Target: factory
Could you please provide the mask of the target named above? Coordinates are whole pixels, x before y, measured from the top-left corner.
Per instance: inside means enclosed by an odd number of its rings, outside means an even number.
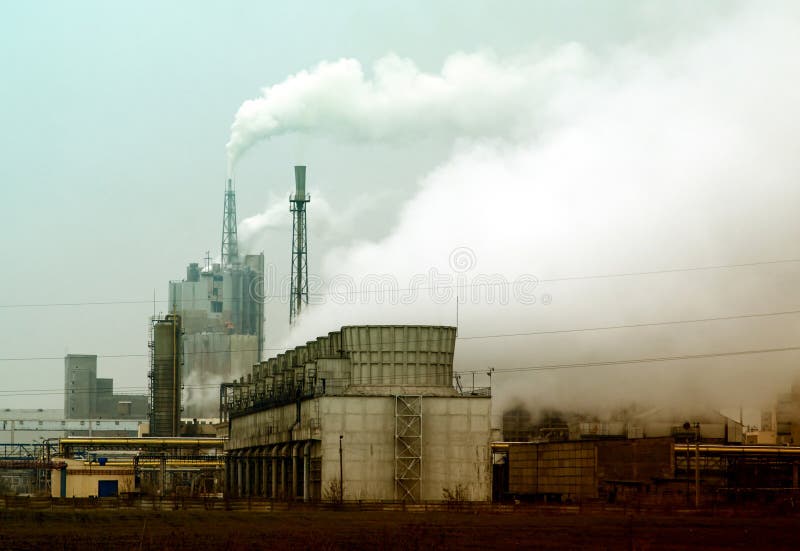
[[[256,496],[292,500],[440,501],[449,493],[470,501],[489,501],[491,493],[490,433],[491,401],[489,388],[460,392],[453,386],[453,359],[456,331],[453,327],[411,326],[347,326],[257,364],[245,378],[221,386],[222,415],[229,420],[226,467],[226,492],[232,496]]]
[[[65,358],[64,377],[64,419],[129,419],[144,420],[147,416],[147,395],[115,394],[113,390],[113,378],[97,378],[97,356],[84,354],[67,354]]]

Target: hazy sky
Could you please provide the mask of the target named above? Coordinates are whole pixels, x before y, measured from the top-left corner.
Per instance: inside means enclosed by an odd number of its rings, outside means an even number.
[[[484,171],[485,194],[503,193],[497,167],[525,165],[528,155],[508,150],[543,146],[536,155],[572,144],[552,138],[561,131],[589,129],[587,136],[602,144],[592,125],[603,119],[610,143],[631,148],[637,134],[618,139],[629,130],[592,98],[605,97],[624,122],[627,93],[633,109],[656,88],[673,86],[679,98],[685,85],[738,87],[726,72],[700,79],[701,69],[739,63],[743,73],[761,65],[758,54],[794,57],[797,50],[778,52],[779,43],[755,44],[752,60],[730,45],[729,36],[764,38],[765,33],[736,2],[555,2],[310,2],[290,7],[274,2],[15,2],[0,10],[0,152],[2,252],[6,263],[0,312],[0,407],[60,407],[64,352],[100,354],[100,374],[114,378],[118,389],[145,392],[147,316],[164,307],[168,280],[183,278],[186,263],[219,253],[227,143],[233,118],[242,103],[296,73],[347,57],[360,62],[369,76],[373,63],[391,53],[413,62],[421,72],[436,74],[453,54],[487,52],[495,59],[548,58],[571,44],[580,51],[581,67],[556,90],[546,90],[548,122],[522,139],[488,135],[486,142],[463,144],[459,135],[420,135],[411,140],[352,140],[312,130],[278,136],[247,151],[236,168],[239,221],[266,211],[270,219],[246,244],[254,251],[262,250],[280,278],[288,271],[290,238],[286,200],[292,185],[292,164],[307,163],[310,194],[312,272],[363,271],[371,243],[419,269],[447,260],[448,247],[454,244],[476,250],[490,272],[534,273],[540,277],[636,271],[798,257],[796,226],[782,226],[780,221],[799,218],[790,209],[772,222],[769,210],[796,195],[785,191],[792,165],[773,164],[775,184],[751,219],[739,220],[744,197],[728,212],[726,190],[711,186],[714,196],[667,196],[665,218],[674,220],[683,199],[714,208],[709,235],[750,224],[758,226],[754,235],[696,236],[703,220],[673,225],[691,229],[664,258],[644,253],[667,243],[666,232],[644,239],[625,215],[609,254],[588,260],[586,239],[576,246],[581,231],[593,234],[592,224],[566,232],[555,217],[547,218],[552,236],[515,210],[514,232],[498,231],[502,251],[520,263],[493,262],[495,248],[457,229],[470,222],[424,211],[420,190],[440,189],[438,208],[483,219],[482,205],[447,182]],[[467,311],[462,335],[618,323],[620,319],[665,320],[787,309],[797,305],[796,270],[782,265],[769,273],[749,273],[723,282],[703,274],[652,290],[652,284],[550,289],[554,300],[548,315],[515,313],[503,323],[483,323]],[[737,333],[721,333],[683,348],[686,336],[653,332],[646,339],[664,347],[625,349],[617,338],[580,345],[592,352],[575,355],[575,341],[524,344],[514,359],[486,352],[477,364],[515,367],[547,362],[735,349],[741,343]],[[418,219],[429,232],[454,231],[454,240],[414,256],[419,236],[407,230]],[[268,344],[286,340],[287,305],[268,305]],[[675,129],[716,141],[716,132],[739,136],[724,124],[729,111],[720,108],[712,124]],[[640,177],[649,157],[681,160],[668,136],[662,145],[665,152],[640,150],[630,164]],[[338,309],[327,303],[308,331],[337,330]],[[676,179],[704,188],[705,162],[687,162],[688,177],[676,169]],[[579,131],[573,157],[557,156],[557,165],[593,163]],[[742,128],[774,135],[769,114],[754,113]],[[615,190],[605,197],[646,202],[649,194]],[[728,293],[703,305],[697,298],[722,285]],[[656,125],[676,107],[664,102],[653,108]],[[793,72],[785,82],[762,82],[765,93],[795,84]],[[421,307],[420,321],[453,322],[447,315],[432,316]],[[795,118],[787,117],[781,136],[796,137]],[[480,232],[489,237],[509,220],[501,217]],[[537,165],[519,171],[560,179]],[[782,14],[782,5],[765,3],[760,11]],[[486,163],[465,167],[482,155],[471,147],[484,147]],[[747,343],[750,347],[788,345],[774,340]],[[623,166],[609,146],[614,172]],[[545,196],[551,207],[570,198]],[[626,250],[625,232],[639,239]],[[356,313],[345,321],[374,321]],[[572,173],[569,178],[592,179],[592,174]],[[375,259],[376,270],[395,270]],[[535,256],[542,264],[519,266]],[[414,310],[396,318],[414,321]],[[531,241],[546,241],[549,248],[531,246]],[[104,301],[104,305],[57,305]],[[642,216],[659,210],[644,206]]]

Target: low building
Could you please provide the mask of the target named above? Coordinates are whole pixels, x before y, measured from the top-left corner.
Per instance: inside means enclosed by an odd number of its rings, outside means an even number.
[[[230,418],[226,490],[229,495],[308,500],[431,501],[452,498],[487,502],[491,496],[490,424],[491,402],[489,388],[460,393],[453,386],[453,359],[456,331],[454,327],[406,326],[348,326],[256,365],[248,376],[222,386],[223,410],[220,415]]]
[[[134,490],[135,484],[134,468],[129,464],[107,464],[104,459],[99,463],[95,461],[68,459],[62,459],[51,473],[51,497],[111,497]]]
[[[72,436],[136,436],[140,425],[142,421],[133,419],[117,418],[95,419],[85,418],[65,418],[62,409],[13,409],[8,408],[0,410],[0,442],[12,444],[35,444],[43,441]]]

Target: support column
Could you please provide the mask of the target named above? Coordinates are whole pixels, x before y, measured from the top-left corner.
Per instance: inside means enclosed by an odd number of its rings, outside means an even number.
[[[309,484],[310,470],[310,452],[311,442],[307,441],[303,448],[303,454],[302,458],[303,462],[303,501],[306,502],[310,501],[310,488]]]
[[[261,496],[261,451],[260,449],[254,453],[252,460],[253,480],[251,495],[256,496]]]
[[[271,450],[271,476],[270,497],[276,500],[277,496],[277,473],[278,469],[277,460],[277,450],[275,446]]]
[[[297,444],[292,447],[291,458],[292,470],[291,489],[290,500],[296,500],[298,492],[299,479],[298,464],[299,454],[299,450],[300,444]]]
[[[269,497],[269,452],[267,448],[264,448],[261,457],[261,495],[265,497]]]
[[[236,486],[236,497],[243,497],[243,461],[241,457],[237,457],[236,462],[236,473],[237,477]]]

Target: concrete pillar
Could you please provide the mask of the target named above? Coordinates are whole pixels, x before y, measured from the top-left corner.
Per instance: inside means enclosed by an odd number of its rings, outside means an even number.
[[[252,495],[252,459],[249,451],[245,461],[245,495],[249,497]]]
[[[278,498],[277,491],[277,482],[278,466],[277,451],[277,447],[272,447],[271,468],[271,491],[270,496],[274,499]]]
[[[286,476],[286,459],[285,454],[283,449],[281,449],[279,457],[278,465],[279,469],[278,478],[279,485],[278,486],[278,493],[279,499],[286,499],[286,486],[285,482]]]
[[[303,447],[303,453],[302,457],[303,465],[303,501],[306,502],[310,501],[310,484],[309,480],[310,470],[310,451],[311,443],[309,440]]]
[[[237,482],[236,493],[235,491],[236,497],[243,497],[243,471],[244,463],[241,457],[237,457],[236,461],[237,465],[236,469],[237,477],[236,484]]]
[[[296,444],[292,449],[291,458],[292,471],[290,500],[294,500],[297,498],[298,490],[297,492],[299,481],[299,472],[298,467],[299,451],[300,444]]]
[[[269,479],[268,481],[269,472],[268,468],[269,464],[268,450],[264,449],[262,453],[261,462],[262,475],[261,476],[262,481],[261,488],[261,495],[266,498],[270,496],[269,489]]]
[[[257,452],[255,452],[251,460],[253,473],[252,482],[251,495],[256,496],[260,496],[261,480],[261,470],[260,466],[261,460],[261,454],[259,449]]]

